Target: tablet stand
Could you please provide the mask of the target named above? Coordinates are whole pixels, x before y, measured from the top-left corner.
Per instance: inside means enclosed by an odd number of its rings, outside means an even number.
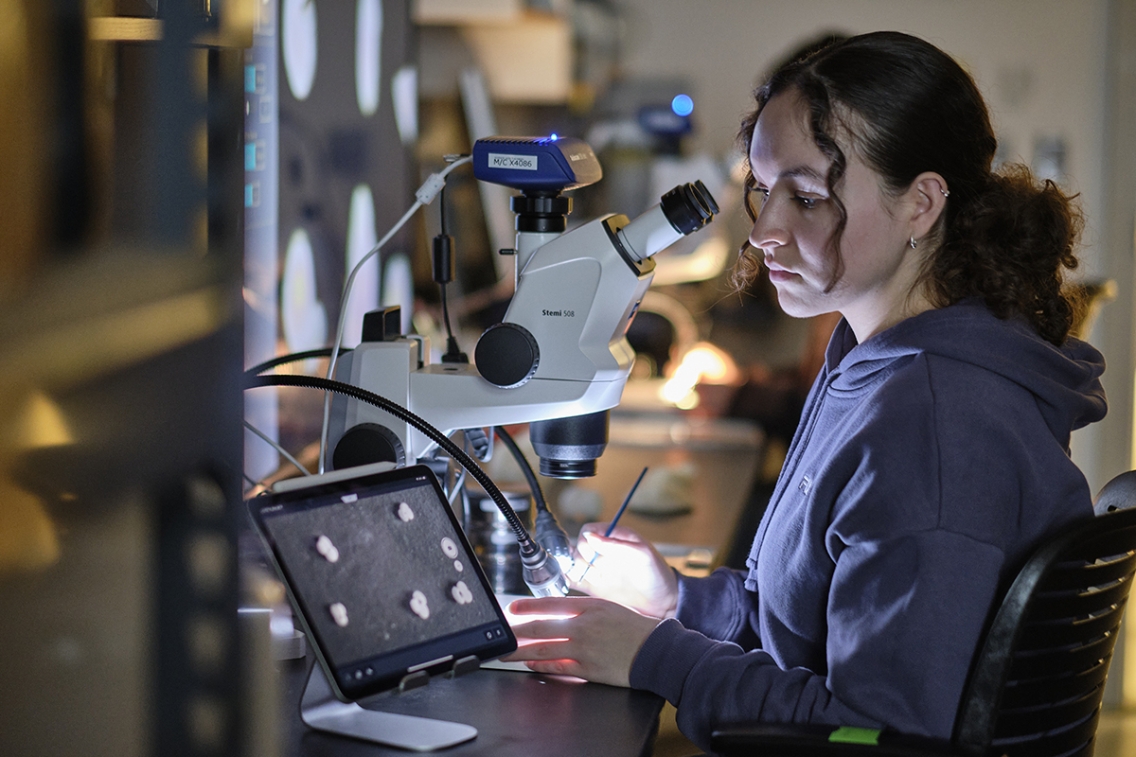
[[[420,752],[437,750],[471,740],[477,736],[477,729],[466,724],[364,709],[355,702],[345,703],[336,698],[319,662],[313,664],[300,704],[301,720],[312,729]]]

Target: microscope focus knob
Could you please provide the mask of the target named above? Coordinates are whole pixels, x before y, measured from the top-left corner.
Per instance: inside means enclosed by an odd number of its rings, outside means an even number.
[[[505,322],[493,325],[484,332],[476,345],[474,357],[476,367],[481,375],[491,383],[503,388],[515,388],[524,384],[534,375],[539,364],[539,349],[536,341],[530,332],[520,325]]]
[[[348,430],[335,445],[332,460],[332,467],[336,470],[379,462],[392,462],[399,466],[405,465],[405,450],[401,441],[395,433],[386,427],[375,423],[361,423]]]

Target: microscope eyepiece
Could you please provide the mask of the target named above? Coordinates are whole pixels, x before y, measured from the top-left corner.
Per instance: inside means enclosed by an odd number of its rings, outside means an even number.
[[[677,186],[663,195],[659,203],[620,229],[618,234],[622,249],[636,261],[645,260],[684,236],[700,230],[710,222],[719,209],[717,204],[703,183],[697,181]]]
[[[718,205],[700,180],[694,183],[689,183],[677,186],[662,196],[660,203],[663,213],[674,228],[684,235],[694,232],[706,225],[719,210]]]

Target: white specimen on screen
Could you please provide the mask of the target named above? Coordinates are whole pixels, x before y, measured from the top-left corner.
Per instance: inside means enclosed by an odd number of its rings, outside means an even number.
[[[454,541],[448,537],[444,537],[441,541],[441,549],[446,556],[452,559],[458,558],[458,550]]]
[[[464,581],[459,581],[451,588],[451,594],[456,603],[461,605],[473,603],[473,595]]]
[[[409,522],[413,520],[415,516],[413,511],[408,503],[403,502],[399,504],[397,512],[398,517],[404,522]]]
[[[316,541],[316,551],[326,559],[330,563],[336,563],[339,558],[339,551],[328,536],[321,534]]]
[[[419,590],[415,590],[412,595],[409,604],[411,610],[417,615],[424,620],[429,618],[430,612],[426,596]]]
[[[329,606],[329,611],[332,618],[337,625],[341,627],[346,627],[349,621],[346,607],[342,603],[336,602]]]
[[[464,567],[460,560],[454,560],[453,566],[457,572],[462,572],[464,569]]]

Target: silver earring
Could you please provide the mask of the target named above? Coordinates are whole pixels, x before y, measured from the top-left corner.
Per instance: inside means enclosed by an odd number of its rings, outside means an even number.
[[[911,249],[917,249],[917,243],[913,236],[909,239],[909,244]]]
[[[946,189],[940,188],[941,194],[945,197],[949,197],[950,195],[950,191]]]

